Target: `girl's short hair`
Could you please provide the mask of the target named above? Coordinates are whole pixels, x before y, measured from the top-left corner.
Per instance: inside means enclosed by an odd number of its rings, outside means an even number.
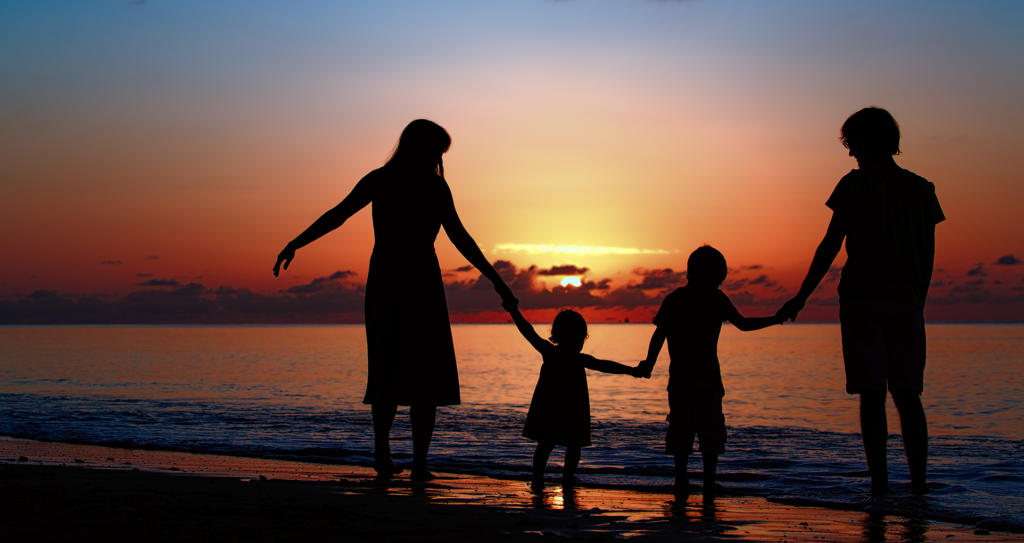
[[[850,149],[852,145],[868,151],[895,155],[901,154],[899,144],[901,135],[898,123],[887,110],[873,106],[862,109],[850,116],[842,125],[840,139],[846,149]]]
[[[722,253],[710,246],[705,244],[694,251],[689,257],[687,263],[687,280],[691,282],[717,286],[723,283],[728,273],[727,263]]]
[[[552,323],[551,330],[550,341],[556,344],[584,339],[588,337],[587,323],[581,314],[573,310],[562,310],[555,318]]]

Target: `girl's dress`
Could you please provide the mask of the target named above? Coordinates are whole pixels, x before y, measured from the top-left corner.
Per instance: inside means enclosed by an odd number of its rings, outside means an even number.
[[[523,437],[540,442],[569,447],[591,446],[589,396],[585,365],[595,358],[589,355],[564,349],[549,343],[541,351],[543,363],[523,430]]]
[[[368,366],[367,388],[363,404],[423,405],[460,405],[459,381],[443,282],[433,244],[441,226],[441,212],[450,192],[444,179],[436,176],[405,178],[383,169],[372,181],[372,211],[375,242],[367,279],[365,299],[365,327],[367,336]]]

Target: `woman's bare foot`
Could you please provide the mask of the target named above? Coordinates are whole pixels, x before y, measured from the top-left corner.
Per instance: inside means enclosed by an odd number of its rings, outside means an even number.
[[[424,468],[414,468],[410,474],[410,480],[420,482],[430,481],[436,479],[436,476]]]
[[[385,460],[375,460],[374,468],[377,473],[378,478],[389,479],[395,475],[402,473],[404,469],[396,465],[390,457]]]

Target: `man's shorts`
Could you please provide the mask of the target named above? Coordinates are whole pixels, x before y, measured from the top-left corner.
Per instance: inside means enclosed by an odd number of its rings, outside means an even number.
[[[922,310],[913,304],[883,299],[872,298],[868,299],[841,299],[840,312],[843,350],[847,382],[847,392],[851,394],[873,391],[899,391],[922,392],[926,353],[926,337]]]
[[[718,384],[709,384],[705,387],[688,387],[684,389],[669,390],[669,425],[666,437],[666,453],[670,455],[691,454],[695,436],[699,439],[700,451],[724,453],[727,434],[722,406],[724,391]]]

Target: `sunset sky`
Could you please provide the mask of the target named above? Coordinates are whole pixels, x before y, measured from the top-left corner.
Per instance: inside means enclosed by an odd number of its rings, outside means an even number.
[[[856,163],[837,140],[842,121],[865,105],[889,108],[903,128],[901,165],[934,182],[948,220],[937,227],[936,272],[926,314],[933,321],[1024,320],[1024,10],[1022,2],[725,2],[713,1],[332,2],[182,1],[51,2],[35,0],[0,3],[0,322],[163,322],[358,321],[373,235],[368,208],[328,236],[299,252],[290,269],[275,279],[270,271],[279,250],[387,158],[405,124],[418,117],[437,121],[454,137],[444,168],[463,222],[492,262],[497,262],[534,318],[549,318],[558,307],[580,306],[589,319],[649,321],[664,291],[682,284],[688,254],[704,242],[719,248],[733,270],[723,288],[747,315],[773,312],[796,291],[831,216],[824,204],[835,185]],[[496,296],[471,290],[478,273],[454,270],[467,264],[442,233],[436,247],[448,280],[452,321],[504,321]],[[836,320],[836,281],[825,282],[801,318]],[[555,288],[568,271],[583,280],[584,287]]]

